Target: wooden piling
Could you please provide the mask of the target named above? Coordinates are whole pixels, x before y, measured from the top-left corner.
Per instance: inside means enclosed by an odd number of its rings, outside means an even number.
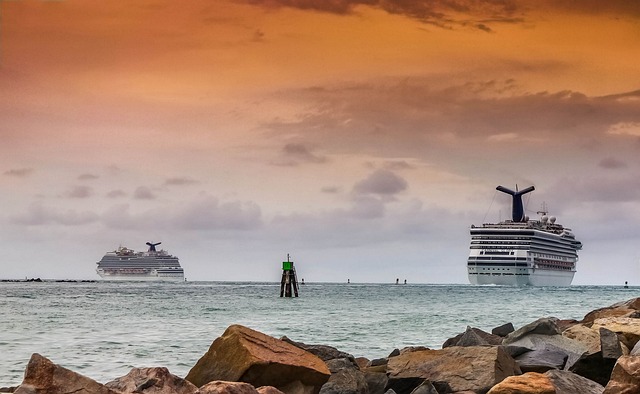
[[[290,261],[289,253],[287,254],[287,261],[283,263],[283,271],[282,275],[280,293],[280,297],[292,297],[292,294],[298,297],[298,286],[294,263]]]

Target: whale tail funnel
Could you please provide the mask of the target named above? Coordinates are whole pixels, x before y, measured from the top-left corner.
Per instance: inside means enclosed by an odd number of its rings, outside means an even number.
[[[161,244],[161,242],[156,243],[146,242],[146,243],[149,247],[148,252],[156,252],[156,246]]]
[[[514,191],[502,186],[497,186],[496,190],[503,192],[512,196],[512,220],[515,222],[522,222],[525,220],[524,209],[522,199],[522,195],[523,195],[532,191],[535,190],[534,186],[531,186],[525,189],[518,191],[516,185],[516,191]]]

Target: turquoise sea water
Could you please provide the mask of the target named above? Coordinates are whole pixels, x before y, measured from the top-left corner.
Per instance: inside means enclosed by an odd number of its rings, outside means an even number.
[[[543,316],[553,316],[565,319],[581,319],[588,311],[640,296],[640,288],[589,286],[575,286],[564,288],[545,288],[451,285],[335,284],[324,283],[300,285],[300,298],[279,298],[279,283],[188,282],[184,283],[88,282],[62,282],[26,283],[1,282],[0,287],[0,386],[15,386],[21,382],[26,365],[32,353],[39,353],[58,364],[103,383],[124,375],[133,367],[167,366],[173,374],[183,377],[219,335],[231,324],[241,324],[276,337],[284,336],[310,344],[326,344],[359,356],[374,358],[385,357],[395,348],[420,345],[438,349],[446,339],[465,330],[467,325],[487,330],[510,321],[517,327]]]

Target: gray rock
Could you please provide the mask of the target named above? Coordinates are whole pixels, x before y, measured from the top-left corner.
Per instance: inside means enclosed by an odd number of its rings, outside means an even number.
[[[602,356],[602,352],[595,352],[597,353],[585,354],[570,367],[568,370],[598,383],[603,386],[607,385],[616,362],[616,359],[604,359]]]
[[[396,349],[393,350],[388,356],[388,358],[400,355],[400,350],[396,348]]]
[[[501,345],[503,338],[483,331],[477,328],[468,327],[464,332],[446,340],[442,346],[442,349],[453,346],[474,346],[497,345]]]
[[[629,355],[636,356],[640,356],[640,341],[638,341],[632,349]]]
[[[512,323],[510,322],[497,327],[496,326],[493,330],[492,328],[491,334],[496,335],[501,337],[505,337],[510,333],[515,331],[515,329]]]
[[[367,394],[367,382],[364,373],[348,358],[330,360],[326,362],[327,366],[331,372],[330,378],[320,389],[320,394]]]
[[[502,345],[501,347],[512,357],[515,359],[517,357],[525,353],[532,351],[533,349],[526,348],[526,347],[510,345],[506,345],[506,346]]]
[[[544,350],[534,350],[523,354],[515,358],[516,361],[523,373],[530,372],[534,372],[543,373],[551,369],[562,369],[564,366],[568,357],[566,353],[559,351],[543,349]]]
[[[365,382],[366,380],[368,390],[368,394],[385,394],[385,389],[388,383],[388,378],[386,373],[376,372],[364,372]]]
[[[511,344],[526,336],[533,334],[544,335],[559,335],[561,332],[557,325],[558,319],[550,317],[552,318],[541,318],[533,322],[528,324],[509,334],[503,339],[503,345]]]
[[[528,334],[515,341],[510,342],[509,346],[518,346],[528,348],[534,350],[540,350],[561,351],[567,353],[567,360],[565,365],[565,369],[570,368],[588,349],[586,345],[575,340],[559,335],[532,334]]]
[[[610,330],[601,326],[599,330],[600,338],[600,342],[602,354],[602,357],[606,359],[617,359],[623,354],[621,345],[617,334]]]
[[[556,394],[602,394],[604,390],[604,387],[594,381],[568,371],[550,370],[545,373],[556,389]]]
[[[438,394],[438,392],[431,382],[427,380],[424,381],[424,382],[414,389],[411,393],[412,394]]]
[[[335,359],[344,358],[350,358],[355,360],[354,356],[348,353],[339,350],[333,347],[326,345],[311,345],[300,342],[294,341],[284,335],[281,340],[288,343],[307,351],[315,355],[324,361]]]

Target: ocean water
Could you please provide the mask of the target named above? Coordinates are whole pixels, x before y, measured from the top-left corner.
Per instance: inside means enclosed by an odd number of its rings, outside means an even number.
[[[487,331],[509,321],[518,327],[545,315],[566,319],[581,319],[588,311],[640,296],[639,288],[584,286],[553,288],[447,285],[344,284],[320,283],[300,285],[300,298],[279,298],[279,283],[184,282],[180,283],[99,282],[0,282],[0,386],[14,386],[20,384],[31,353],[39,353],[60,365],[104,383],[126,374],[133,367],[167,366],[173,374],[183,377],[230,324],[241,324],[275,337],[287,336],[294,340],[312,344],[326,344],[347,352],[372,359],[387,356],[393,349],[408,346],[439,348],[446,339],[464,331],[467,325]]]

